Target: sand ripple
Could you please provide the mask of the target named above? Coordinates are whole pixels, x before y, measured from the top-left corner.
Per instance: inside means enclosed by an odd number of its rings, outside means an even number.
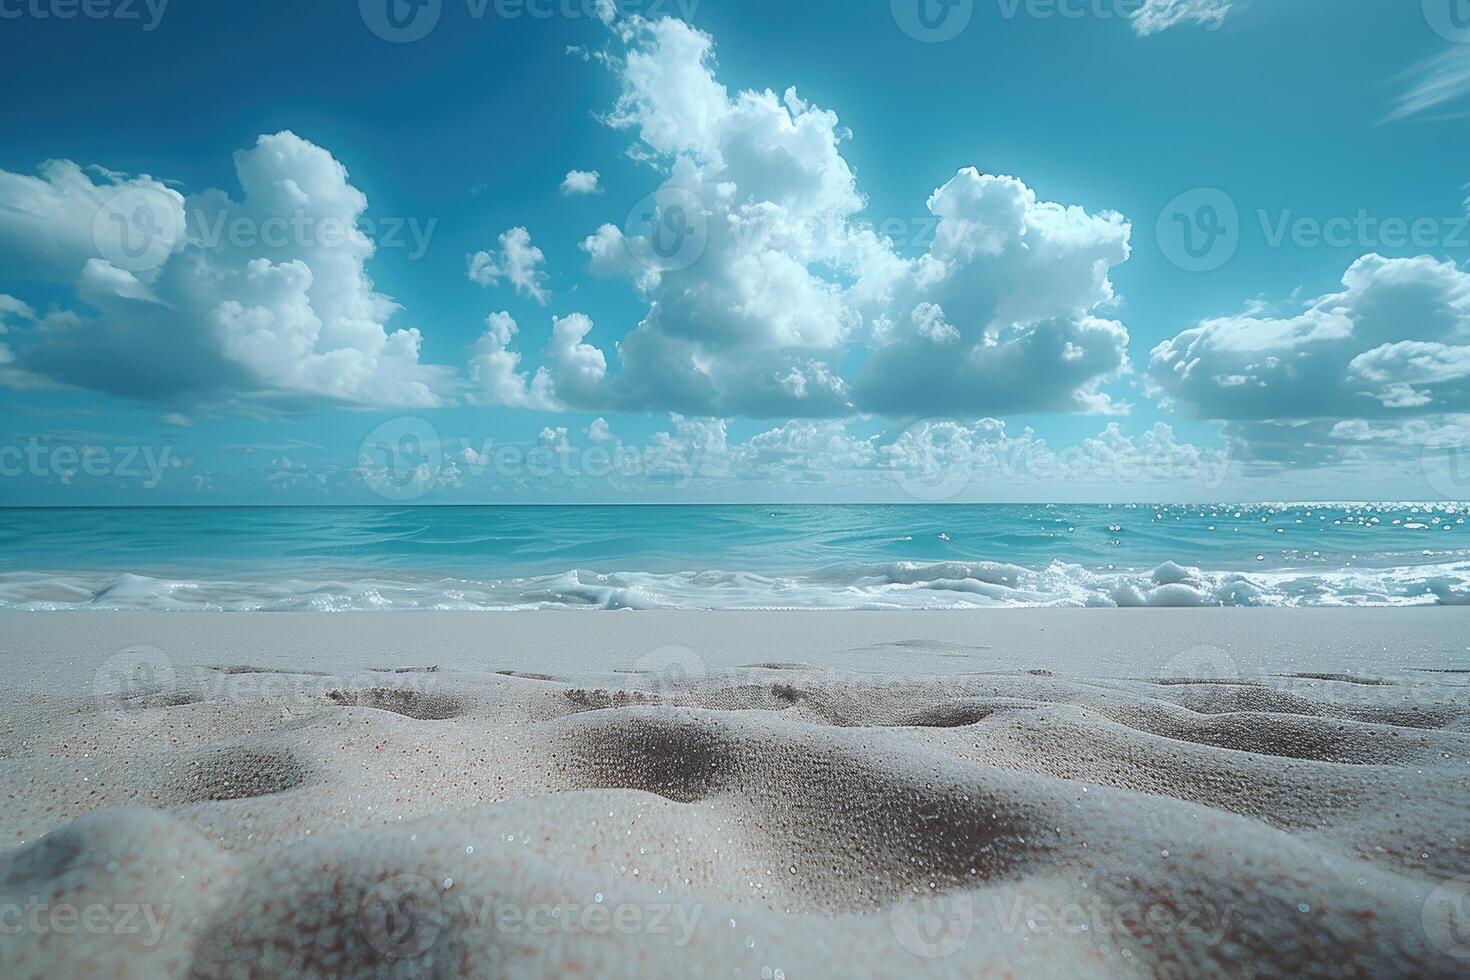
[[[773,661],[724,673],[670,676],[639,670],[566,681],[543,675],[384,670],[370,687],[244,682],[271,674],[245,669],[128,698],[57,700],[0,725],[1,908],[22,910],[26,926],[0,936],[7,976],[98,975],[120,966],[132,976],[653,976],[1276,976],[1451,977],[1468,975],[1470,850],[1470,696],[1452,683],[1405,692],[1392,682],[1328,675],[1211,684],[1071,678],[1044,671],[882,680]],[[94,929],[61,929],[55,911],[94,909]]]

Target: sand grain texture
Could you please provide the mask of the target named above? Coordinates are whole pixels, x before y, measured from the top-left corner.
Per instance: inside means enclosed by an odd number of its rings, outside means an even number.
[[[486,639],[478,657],[435,647],[433,618],[410,617],[429,638],[407,649],[388,630],[371,650],[250,666],[238,653],[245,639],[211,645],[217,617],[158,629],[199,631],[190,649],[82,658],[55,667],[45,688],[0,694],[0,908],[42,909],[40,922],[0,935],[6,976],[674,976],[1461,977],[1469,975],[1470,691],[1458,675],[1361,670],[1358,661],[1323,650],[1315,662],[1228,678],[1179,675],[1176,652],[1139,643],[1134,674],[1032,654],[1057,641],[1000,637],[972,616],[970,647],[954,647],[950,620],[924,645],[905,621],[900,636],[832,650],[794,640],[779,618],[716,622],[725,636],[704,652],[648,622],[613,631],[648,630],[644,657],[615,637],[607,649],[535,663],[504,653],[515,635]],[[92,928],[59,929],[52,911],[102,907]],[[34,635],[15,655],[39,656]]]

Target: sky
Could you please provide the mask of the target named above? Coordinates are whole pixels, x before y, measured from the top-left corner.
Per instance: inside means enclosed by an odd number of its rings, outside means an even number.
[[[0,0],[0,459],[0,505],[1338,500],[1470,499],[1470,153],[1470,4],[1463,0],[626,0],[379,0],[226,4],[181,0]]]

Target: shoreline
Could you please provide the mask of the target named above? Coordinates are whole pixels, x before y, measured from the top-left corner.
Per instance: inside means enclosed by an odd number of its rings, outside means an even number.
[[[475,672],[549,669],[603,675],[665,646],[689,648],[711,669],[733,668],[764,659],[799,660],[816,667],[861,670],[891,675],[1046,669],[1079,676],[1145,679],[1167,673],[1189,673],[1189,660],[1215,659],[1216,678],[1232,668],[1240,677],[1308,670],[1387,675],[1470,666],[1470,606],[1426,606],[1406,608],[1244,608],[692,611],[686,610],[566,610],[455,612],[241,613],[108,611],[0,612],[0,666],[31,682],[73,691],[79,675],[125,647],[152,646],[186,666],[220,666],[262,661],[265,666],[300,667],[304,660],[352,670],[370,669],[404,648],[447,669]],[[798,651],[800,656],[762,657],[773,646]]]

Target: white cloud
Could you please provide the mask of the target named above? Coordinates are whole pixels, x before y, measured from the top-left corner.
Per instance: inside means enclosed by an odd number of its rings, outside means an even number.
[[[1149,36],[1181,24],[1193,23],[1201,25],[1208,29],[1217,29],[1223,24],[1236,0],[1145,0],[1145,4],[1132,14],[1132,22],[1135,32],[1141,36]]]
[[[600,174],[596,171],[586,171],[572,170],[566,176],[560,187],[562,195],[570,196],[600,194],[603,190],[600,184]]]
[[[500,252],[481,251],[470,256],[468,276],[472,281],[485,286],[497,286],[502,278],[508,280],[518,295],[526,295],[545,306],[551,297],[546,288],[545,257],[543,251],[533,244],[529,232],[524,227],[515,227],[499,236]]]
[[[6,330],[6,324],[8,320],[19,321],[24,320],[28,321],[35,320],[37,315],[33,308],[16,298],[6,294],[0,294],[0,334],[4,334]]]
[[[1115,301],[1108,269],[1128,259],[1131,228],[1119,215],[1042,202],[1021,181],[966,169],[937,191],[913,224],[939,227],[928,254],[911,260],[860,216],[867,205],[840,147],[847,135],[835,114],[807,103],[794,90],[730,93],[714,76],[713,44],[709,36],[679,21],[630,19],[618,25],[628,51],[618,67],[623,91],[607,122],[637,133],[649,155],[669,173],[648,213],[655,224],[626,230],[606,224],[582,242],[595,275],[626,279],[649,300],[645,318],[617,345],[621,371],[607,371],[605,356],[575,395],[556,389],[567,405],[588,410],[669,410],[692,416],[837,417],[857,412],[972,414],[1000,411],[1118,411],[1099,387],[1127,371],[1127,331],[1093,312]],[[698,243],[688,260],[661,262],[655,237]],[[854,380],[843,373],[864,348],[872,355]]]
[[[598,443],[612,442],[615,438],[609,424],[605,418],[599,417],[592,422],[587,431],[587,437],[591,442]]]
[[[1303,465],[1352,457],[1342,444],[1367,441],[1355,435],[1369,426],[1403,433],[1414,418],[1431,427],[1447,415],[1470,412],[1470,274],[1432,258],[1388,259],[1371,253],[1354,262],[1343,278],[1344,290],[1309,301],[1299,315],[1276,318],[1251,314],[1209,320],[1154,348],[1148,375],[1156,393],[1194,416],[1228,422],[1226,432],[1248,456]]]
[[[41,166],[36,177],[0,170],[0,262],[10,277],[74,284],[89,261],[100,257],[98,236],[113,233],[113,220],[130,221],[133,215],[127,204],[145,205],[151,209],[151,226],[161,230],[156,237],[160,258],[184,247],[185,199],[178,191],[147,175],[132,177],[93,167],[87,170],[68,160],[51,160]],[[125,207],[110,209],[109,203],[116,201]]]
[[[261,137],[254,148],[237,153],[234,163],[245,198],[237,203],[220,190],[188,198],[148,177],[131,178],[101,170],[99,184],[71,162],[50,162],[36,179],[0,171],[0,260],[23,277],[57,280],[72,286],[91,312],[58,310],[46,316],[14,346],[17,365],[51,381],[147,400],[306,396],[367,405],[435,406],[452,384],[450,371],[420,363],[418,330],[387,330],[398,305],[374,289],[364,267],[375,246],[356,229],[368,201],[348,180],[347,171],[328,152],[288,132]],[[152,243],[136,267],[116,239],[110,218],[120,218],[133,242]],[[258,232],[248,239],[212,235],[210,231],[237,222]],[[129,222],[146,218],[150,234],[140,239]],[[266,233],[273,227],[305,229],[277,239]]]
[[[1460,99],[1470,92],[1470,49],[1463,45],[1455,45],[1450,49],[1421,61],[1403,74],[1399,80],[1407,84],[1407,88],[1396,98],[1394,107],[1382,121],[1389,122],[1411,118],[1441,107]]]
[[[1115,300],[1109,269],[1129,258],[1131,227],[1118,213],[1089,214],[1082,209],[1038,201],[1034,192],[1015,178],[983,175],[969,167],[930,196],[929,210],[939,219],[931,249],[886,288],[899,308],[914,302],[911,331],[902,317],[885,324],[884,340],[858,376],[854,393],[861,409],[891,414],[996,414],[1023,411],[1119,412],[1098,386],[1127,372],[1128,331],[1120,323],[1091,314]],[[937,335],[930,319],[936,308],[948,317]]]
[[[902,495],[904,486],[945,486],[946,499],[971,494],[986,487],[1055,484],[1103,486],[1196,483],[1206,490],[1218,487],[1233,465],[1228,455],[1179,442],[1170,426],[1160,423],[1134,437],[1124,433],[1116,423],[1072,446],[1053,448],[1029,429],[1012,435],[1004,422],[987,418],[968,424],[941,419],[867,437],[853,434],[848,423],[835,420],[795,420],[740,441],[732,440],[725,420],[672,415],[670,429],[658,432],[641,445],[629,445],[613,436],[605,423],[589,429],[588,444],[609,449],[614,458],[637,461],[620,469],[632,486],[666,483],[706,487],[747,483],[841,487],[845,491],[861,490],[875,496]],[[584,447],[570,443],[566,429],[546,429],[537,445],[573,455]]]
[[[1451,263],[1428,258],[1388,259],[1372,253],[1357,260],[1343,277],[1344,291],[1313,299],[1299,315],[1282,318],[1246,315],[1209,320],[1157,346],[1151,355],[1150,376],[1161,392],[1204,418],[1231,420],[1321,419],[1470,410],[1470,365],[1465,344],[1470,343],[1470,276]]]
[[[533,378],[527,373],[519,370],[521,355],[507,349],[518,332],[518,325],[508,312],[491,314],[486,321],[487,330],[471,349],[469,365],[473,387],[472,398],[484,404],[552,410],[559,407],[551,390],[551,380],[544,369]]]
[[[195,424],[192,418],[181,413],[167,413],[159,418],[158,422],[163,425],[180,428],[193,428]]]

